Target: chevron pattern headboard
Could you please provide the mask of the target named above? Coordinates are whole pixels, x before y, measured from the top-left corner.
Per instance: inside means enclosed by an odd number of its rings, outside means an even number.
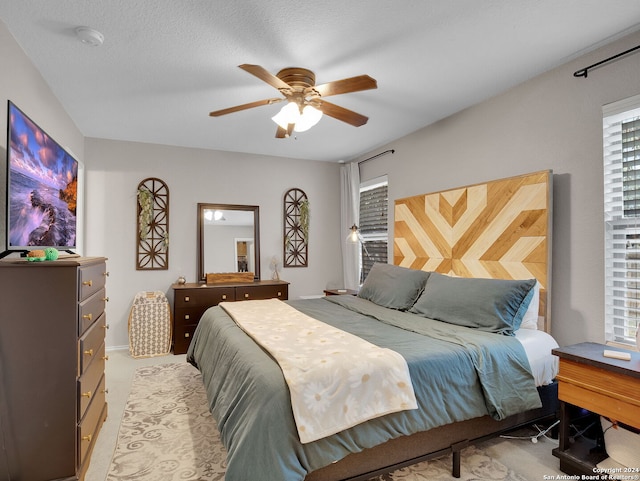
[[[394,264],[415,269],[438,272],[455,276],[506,279],[522,279],[537,278],[540,283],[540,329],[550,332],[551,235],[552,227],[552,171],[541,171],[535,173],[401,199],[395,201],[394,247]]]

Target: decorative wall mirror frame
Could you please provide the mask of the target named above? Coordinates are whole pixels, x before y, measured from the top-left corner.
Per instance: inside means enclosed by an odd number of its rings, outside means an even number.
[[[197,282],[206,282],[206,274],[216,272],[239,272],[238,264],[236,239],[253,239],[253,245],[249,242],[249,247],[246,262],[249,271],[254,273],[254,280],[260,280],[259,210],[259,206],[226,204],[197,203]]]

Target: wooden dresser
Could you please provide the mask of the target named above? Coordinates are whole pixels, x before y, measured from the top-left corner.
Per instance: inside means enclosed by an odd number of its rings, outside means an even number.
[[[239,283],[228,283],[211,285],[190,283],[184,284],[173,284],[174,295],[173,328],[173,346],[174,354],[186,354],[192,336],[203,313],[210,307],[214,306],[223,301],[240,301],[245,300],[278,298],[284,300],[288,300],[288,282],[277,280],[262,280],[262,281]]]
[[[58,479],[83,480],[88,467],[90,455],[107,413],[104,369],[105,365],[106,295],[106,258],[69,257],[49,262],[28,262],[24,259],[6,259],[0,262],[0,390],[1,399],[0,422],[6,454],[6,471],[0,472],[0,480],[40,481]]]

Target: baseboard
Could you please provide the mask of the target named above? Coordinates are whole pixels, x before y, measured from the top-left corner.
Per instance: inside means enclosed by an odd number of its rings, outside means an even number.
[[[129,348],[128,344],[123,346],[109,346],[104,349],[107,351],[113,351],[124,350],[128,350]]]

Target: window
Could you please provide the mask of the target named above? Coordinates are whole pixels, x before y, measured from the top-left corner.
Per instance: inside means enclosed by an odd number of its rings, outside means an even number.
[[[364,280],[375,262],[387,263],[388,227],[388,184],[387,177],[385,176],[360,184],[360,207],[359,216],[360,220],[359,230],[362,237],[360,283]]]
[[[605,340],[634,346],[636,331],[640,326],[640,95],[632,98],[604,106],[603,111],[604,190],[605,236]]]

